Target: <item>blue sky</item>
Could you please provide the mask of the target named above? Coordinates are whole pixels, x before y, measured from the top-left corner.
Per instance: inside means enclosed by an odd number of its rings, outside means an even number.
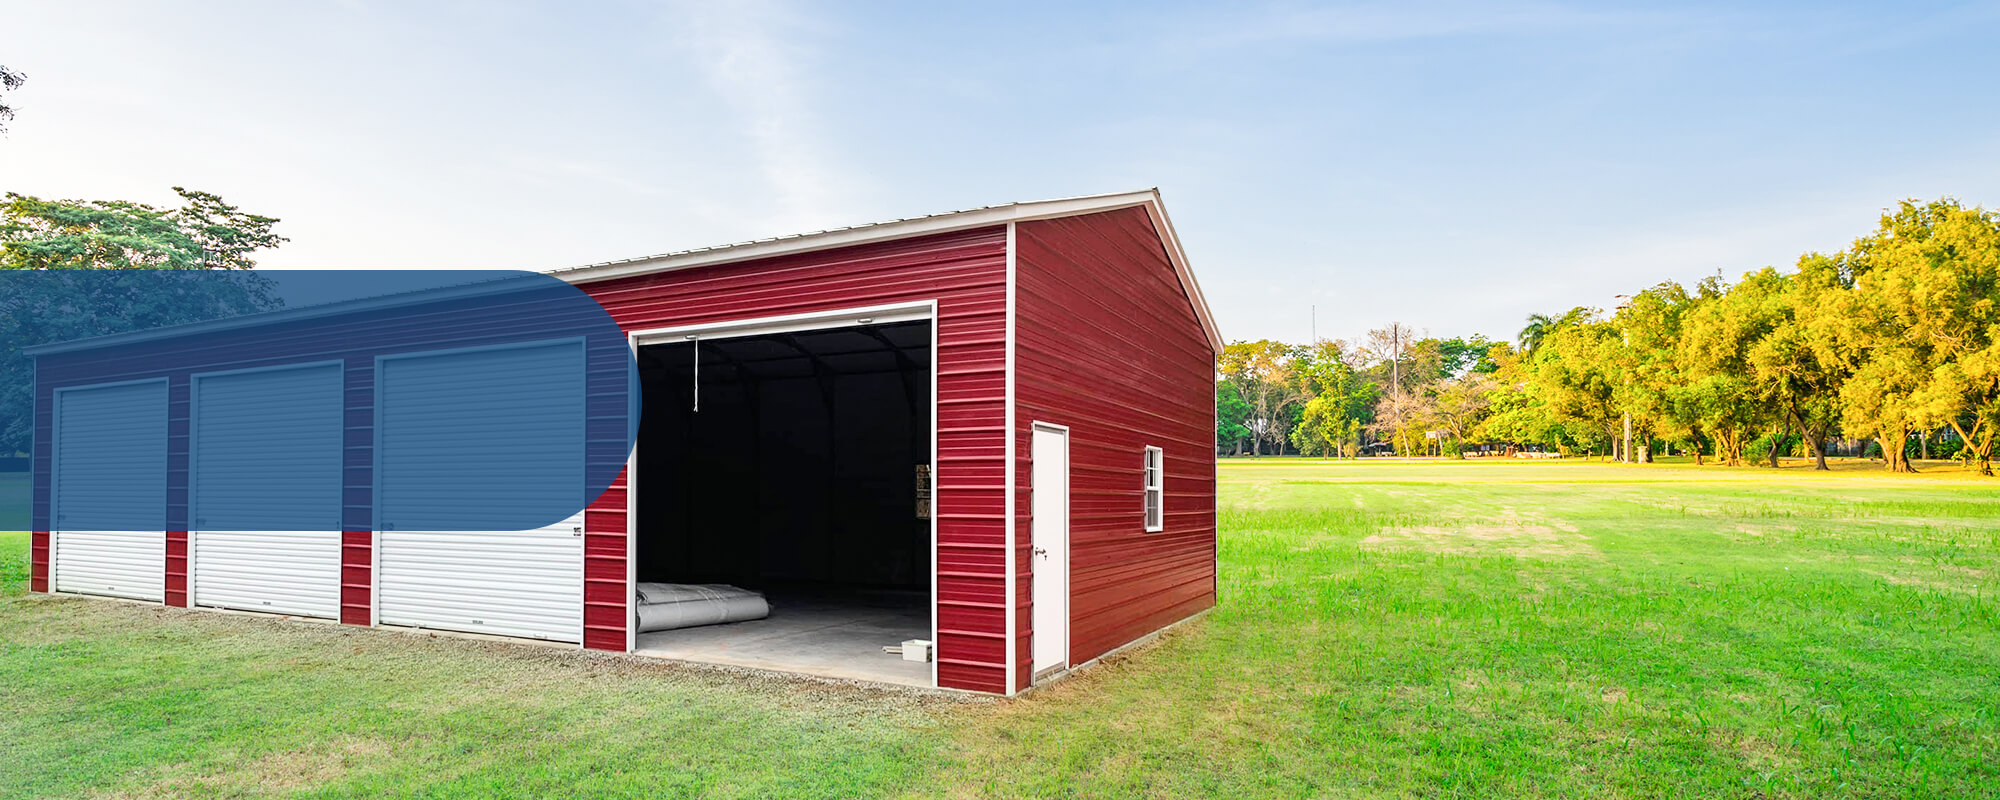
[[[1226,336],[1306,340],[1315,304],[1322,337],[1352,337],[1394,319],[1438,335],[1511,335],[1528,313],[1597,304],[1657,282],[1789,264],[1803,251],[1842,248],[1898,198],[1947,196],[2000,205],[2000,4],[1264,4],[412,3],[16,3],[0,5],[0,63],[30,75],[10,100],[20,113],[0,143],[0,189],[45,196],[172,201],[169,185],[208,189],[249,210],[281,217],[291,242],[263,259],[267,267],[551,268],[1001,202],[1160,186]]]

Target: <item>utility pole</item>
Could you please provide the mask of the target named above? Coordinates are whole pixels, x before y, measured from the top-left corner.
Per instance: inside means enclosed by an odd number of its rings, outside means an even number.
[[[1617,460],[1621,463],[1636,463],[1632,450],[1632,422],[1629,408],[1623,412],[1623,439],[1621,451]],[[1630,340],[1629,329],[1624,322],[1620,326],[1623,345],[1629,358]],[[1617,295],[1622,301],[1616,309],[1622,311],[1631,306],[1631,298],[1626,295]],[[1629,365],[1622,380],[1628,388],[1632,382]]]

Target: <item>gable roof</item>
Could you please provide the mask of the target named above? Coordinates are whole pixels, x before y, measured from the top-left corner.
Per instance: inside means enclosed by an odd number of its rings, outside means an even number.
[[[550,276],[575,284],[859,245],[1026,221],[1076,216],[1143,206],[1147,212],[1194,311],[1214,349],[1219,353],[1225,345],[1155,188],[1140,191],[998,205],[771,238],[553,270]]]

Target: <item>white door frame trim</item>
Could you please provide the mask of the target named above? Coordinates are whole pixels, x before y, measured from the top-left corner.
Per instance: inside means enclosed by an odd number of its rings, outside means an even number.
[[[929,583],[930,638],[935,649],[938,630],[938,501],[940,494],[937,482],[938,448],[938,316],[939,300],[928,300],[628,331],[628,345],[635,358],[641,346],[814,330],[824,330],[917,321],[931,322],[930,377],[929,459],[932,469],[932,491],[929,527],[931,561]],[[626,653],[637,650],[636,610],[637,512],[640,477],[636,458],[641,443],[635,438],[627,460],[625,518],[627,580],[626,629]],[[934,654],[931,660],[931,687],[938,686],[938,660]]]

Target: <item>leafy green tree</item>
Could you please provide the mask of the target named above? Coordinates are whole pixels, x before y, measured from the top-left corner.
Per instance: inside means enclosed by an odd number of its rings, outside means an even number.
[[[1747,360],[1750,348],[1768,332],[1769,324],[1742,295],[1731,296],[1729,284],[1718,276],[1700,282],[1693,305],[1685,312],[1676,365],[1682,382],[1671,394],[1675,416],[1694,420],[1699,428],[1711,436],[1717,458],[1732,466],[1745,464],[1748,445],[1763,430],[1773,426],[1775,418]]]
[[[26,450],[32,441],[32,361],[21,350],[34,345],[217,319],[277,309],[283,305],[270,279],[250,271],[252,251],[285,241],[269,232],[276,219],[245,214],[209,194],[177,189],[188,205],[169,211],[118,201],[52,202],[10,194],[0,217],[0,454]]]
[[[1517,341],[1523,353],[1530,353],[1538,347],[1543,338],[1557,326],[1557,318],[1537,313],[1529,316],[1526,324],[1517,335]]]
[[[1228,343],[1218,358],[1217,370],[1238,393],[1248,411],[1243,424],[1249,429],[1253,455],[1262,455],[1263,444],[1270,444],[1274,453],[1282,452],[1282,446],[1288,439],[1295,407],[1303,405],[1305,399],[1293,374],[1292,347],[1272,340]]]
[[[1679,283],[1667,281],[1633,295],[1613,316],[1612,323],[1619,333],[1621,346],[1616,349],[1623,377],[1614,392],[1618,406],[1633,417],[1635,431],[1643,438],[1660,437],[1674,439],[1685,435],[1699,439],[1696,423],[1676,416],[1672,393],[1682,382],[1677,354],[1685,312],[1693,305],[1693,298]]]
[[[1829,304],[1831,292],[1844,291],[1828,258],[1810,253],[1800,259],[1798,273],[1787,275],[1768,268],[1746,276],[1736,289],[1770,321],[1767,333],[1750,347],[1746,358],[1766,399],[1795,430],[1815,462],[1815,470],[1827,471],[1823,445],[1839,421],[1839,391],[1849,375],[1843,364],[1823,358],[1824,350],[1817,341],[1827,333],[1819,319],[1820,309]]]
[[[1996,326],[2000,326],[2000,215],[1946,199],[1923,204],[1907,200],[1883,217],[1876,233],[1858,241],[1836,269],[1851,278],[1852,290],[1842,294],[1833,340],[1836,356],[1855,370],[1842,389],[1843,419],[1852,429],[1874,431],[1891,471],[1915,472],[1903,448],[1911,432],[1950,425],[1965,441],[1968,455],[1988,473],[2000,400],[2000,369],[1996,369]]]
[[[1547,412],[1561,423],[1567,439],[1589,448],[1612,442],[1623,419],[1616,397],[1624,376],[1619,367],[1622,358],[1620,337],[1614,327],[1591,310],[1577,310],[1565,316],[1569,320],[1546,335],[1532,357],[1531,383],[1536,397],[1546,405]]]
[[[180,208],[166,209],[124,201],[52,201],[11,193],[0,213],[0,269],[249,269],[255,266],[251,253],[277,246],[287,240],[270,232],[277,219],[243,212],[213,194],[173,187],[185,203]]]
[[[1244,441],[1250,437],[1252,431],[1244,424],[1249,417],[1250,409],[1235,386],[1227,378],[1216,383],[1216,431],[1218,451],[1230,450],[1232,455],[1241,455]]]
[[[1428,387],[1426,393],[1428,402],[1424,405],[1421,419],[1432,429],[1445,432],[1451,436],[1452,456],[1464,459],[1463,449],[1468,437],[1476,431],[1494,402],[1492,395],[1499,382],[1489,374],[1474,371]]]
[[[1361,356],[1339,341],[1323,341],[1295,352],[1293,371],[1301,382],[1301,392],[1310,399],[1300,406],[1300,415],[1291,435],[1292,445],[1305,455],[1358,455],[1361,433],[1378,392],[1378,387],[1356,368]]]

